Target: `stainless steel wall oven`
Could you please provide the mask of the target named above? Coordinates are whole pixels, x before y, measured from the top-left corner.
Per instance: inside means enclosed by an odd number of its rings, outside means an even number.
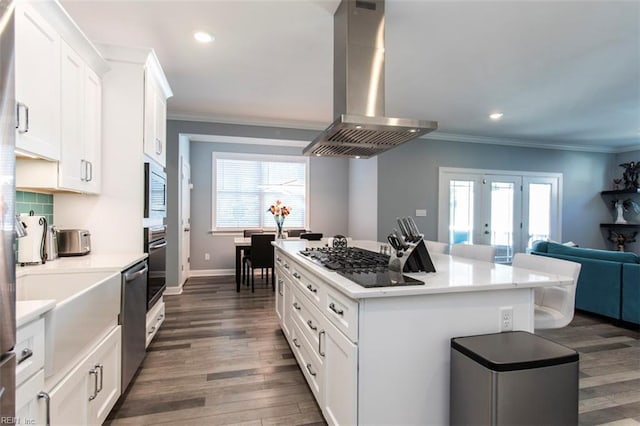
[[[167,192],[166,173],[162,167],[151,162],[144,162],[145,187],[144,210],[144,218],[149,219],[156,218],[163,219],[166,217],[167,205]]]
[[[148,270],[147,293],[147,311],[159,300],[166,288],[166,248],[167,244],[166,237],[166,224],[154,227],[144,228],[144,250],[148,255]]]

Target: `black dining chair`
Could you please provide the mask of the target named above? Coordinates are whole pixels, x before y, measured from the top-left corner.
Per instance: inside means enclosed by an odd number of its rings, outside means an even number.
[[[266,268],[266,282],[269,283],[269,268],[271,271],[271,280],[273,291],[275,291],[274,275],[274,246],[270,243],[275,240],[275,234],[258,234],[260,233],[251,235],[251,247],[250,256],[246,259],[247,269],[247,274],[251,269],[251,289],[254,293],[254,270],[258,268]]]
[[[319,233],[307,232],[308,233],[304,233],[300,234],[300,238],[312,241],[318,241],[322,239],[323,235],[323,233]]]
[[[243,249],[243,257],[241,261],[242,265],[242,271],[241,269],[242,274],[241,278],[243,285],[247,281],[245,271],[246,260],[250,255],[250,248]],[[243,237],[245,238],[249,237],[254,234],[260,234],[264,233],[264,230],[260,228],[256,228],[252,229],[243,229]]]
[[[287,236],[292,238],[301,237],[299,236],[303,233],[312,232],[305,229],[290,229],[288,230],[287,231]]]

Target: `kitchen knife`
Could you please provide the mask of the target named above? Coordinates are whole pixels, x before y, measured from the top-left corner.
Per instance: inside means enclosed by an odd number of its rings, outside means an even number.
[[[406,250],[409,247],[405,240],[398,230],[394,228],[393,231],[401,247]]]
[[[393,249],[397,251],[400,250],[399,242],[397,240],[394,234],[390,234],[387,236],[387,240]]]
[[[422,236],[413,218],[414,217],[407,217],[408,220],[412,229],[412,234],[413,232],[418,240],[421,236]]]
[[[410,240],[409,232],[408,231],[400,217],[398,217],[396,218],[400,231],[406,241]]]
[[[414,233],[407,218],[405,217],[401,219],[403,223],[405,228],[407,229],[410,240],[410,242],[414,242],[416,241],[418,236],[415,234]]]

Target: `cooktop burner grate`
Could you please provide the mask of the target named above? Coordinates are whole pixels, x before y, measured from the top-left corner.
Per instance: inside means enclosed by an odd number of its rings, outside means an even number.
[[[390,272],[388,268],[390,256],[355,247],[322,247],[318,248],[308,248],[299,252],[314,262],[334,271],[364,287],[384,287],[391,286],[424,285],[424,282],[412,278],[398,273]]]

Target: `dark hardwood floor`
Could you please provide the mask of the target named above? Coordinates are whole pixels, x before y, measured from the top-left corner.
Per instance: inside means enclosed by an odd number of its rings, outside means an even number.
[[[105,424],[157,425],[161,424],[206,425],[240,424],[245,425],[283,425],[326,424],[280,330],[274,310],[274,293],[256,275],[256,293],[244,288],[239,294],[235,292],[234,277],[190,278],[181,296],[165,296],[166,320],[150,347],[146,358],[129,388],[112,411]],[[573,322],[563,329],[540,332],[545,337],[580,351],[580,424],[640,425],[640,332],[615,326],[587,315],[577,314]]]

